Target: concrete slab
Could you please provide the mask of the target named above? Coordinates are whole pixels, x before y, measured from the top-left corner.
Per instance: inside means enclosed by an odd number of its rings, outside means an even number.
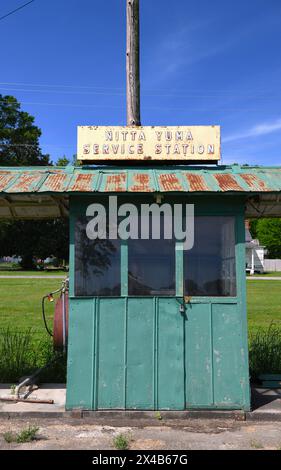
[[[281,389],[273,389],[258,387],[252,387],[252,400],[253,408],[252,412],[246,414],[246,419],[251,420],[262,420],[281,421]]]
[[[66,386],[63,384],[43,384],[36,390],[32,391],[28,396],[29,399],[48,400],[54,400],[54,404],[25,403],[21,402],[0,401],[0,415],[7,414],[11,415],[14,414],[18,416],[25,414],[33,414],[46,415],[56,416],[63,415],[65,408]],[[12,394],[11,384],[0,384],[0,397],[7,397],[11,398],[15,395]],[[24,398],[24,393],[21,393],[20,397]]]
[[[166,411],[160,412],[161,418],[158,420],[154,411],[134,411],[110,410],[92,411],[74,410],[70,412],[65,412],[66,386],[63,384],[42,384],[39,389],[35,390],[27,397],[31,399],[48,400],[54,400],[54,404],[47,404],[0,401],[0,416],[5,417],[48,418],[62,417],[75,419],[78,421],[82,419],[104,423],[108,423],[116,425],[125,423],[132,426],[142,423],[144,425],[158,425],[164,422],[172,422],[183,423],[190,419],[218,419],[238,421],[248,420],[257,421],[281,421],[281,389],[267,389],[256,386],[252,388],[252,403],[253,411],[244,413],[246,412],[239,410],[228,411],[218,410],[206,410]],[[0,384],[0,397],[13,397],[11,390],[11,384]],[[25,395],[21,393],[21,398]]]
[[[272,276],[247,276],[246,279],[249,280],[263,280],[276,281],[274,280],[280,281],[281,279],[281,277],[279,276],[274,276],[276,277]]]

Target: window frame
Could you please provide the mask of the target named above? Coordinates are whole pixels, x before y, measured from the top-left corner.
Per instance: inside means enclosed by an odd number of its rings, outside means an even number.
[[[120,266],[121,274],[121,294],[117,296],[80,296],[75,294],[75,245],[74,236],[76,219],[81,216],[81,205],[75,201],[74,207],[71,211],[70,224],[70,298],[83,299],[122,298],[126,297],[139,298],[151,298],[155,297],[164,298],[175,298],[182,299],[184,295],[184,253],[181,242],[175,242],[175,277],[176,291],[175,296],[162,295],[152,296],[128,296],[128,242],[121,240]],[[241,263],[244,263],[245,258],[244,247],[244,208],[240,201],[237,197],[237,202],[231,206],[224,203],[220,208],[217,203],[214,207],[210,200],[209,206],[212,204],[212,212],[206,209],[207,204],[203,204],[193,200],[187,202],[195,204],[195,216],[231,216],[234,218],[235,242],[236,296],[192,296],[192,302],[210,302],[214,300],[222,303],[237,302],[238,297],[245,296],[246,291],[244,278],[240,275],[241,267]],[[171,201],[176,202],[182,201],[182,198],[176,198]],[[213,209],[216,205],[216,211]],[[92,203],[92,200],[87,203]]]

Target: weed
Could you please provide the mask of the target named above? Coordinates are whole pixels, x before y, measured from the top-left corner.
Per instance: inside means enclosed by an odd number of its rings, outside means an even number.
[[[16,382],[20,376],[21,377],[24,370],[30,372],[30,358],[32,333],[31,330],[26,330],[25,332],[13,331],[9,328],[1,331],[0,338],[0,371],[1,381],[2,377],[9,381]]]
[[[114,446],[117,450],[127,450],[129,445],[129,442],[128,437],[123,434],[119,434],[114,438],[113,442]]]
[[[33,441],[36,439],[36,435],[39,430],[39,428],[34,426],[28,426],[30,427],[23,429],[19,434],[18,432],[16,442],[19,443],[24,443]]]
[[[268,329],[260,328],[254,333],[250,335],[249,342],[249,354],[251,378],[256,379],[261,373],[274,373],[281,374],[281,328],[277,326],[272,322]]]
[[[0,330],[0,382],[17,382],[21,376],[29,376],[36,370],[44,366],[57,356],[53,349],[52,341],[48,338],[38,337],[33,330],[19,330],[7,328]],[[66,359],[63,357],[54,362],[45,370],[41,374],[40,379],[45,382],[56,382],[64,383],[66,379]],[[11,394],[14,394],[14,384],[11,388]]]
[[[11,395],[14,395],[16,390],[16,386],[14,383],[12,386],[11,384],[10,391]]]
[[[33,441],[36,439],[36,435],[40,428],[32,426],[29,426],[18,433],[14,433],[10,431],[3,434],[4,440],[8,443],[24,443]]]
[[[9,432],[4,433],[3,435],[4,439],[7,443],[11,443],[16,442],[17,438],[17,435],[16,434],[9,431]]]
[[[155,413],[155,418],[159,420],[162,420],[162,416],[160,412],[158,411],[156,412]]]
[[[263,447],[262,443],[258,441],[253,440],[250,444],[252,448],[257,449],[262,449]]]

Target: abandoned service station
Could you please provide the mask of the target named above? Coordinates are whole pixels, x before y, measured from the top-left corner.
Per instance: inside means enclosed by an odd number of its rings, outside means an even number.
[[[78,128],[78,167],[0,168],[0,219],[70,218],[69,325],[68,340],[67,409],[100,410],[108,409],[135,410],[250,409],[246,296],[245,245],[245,218],[281,216],[281,168],[220,165],[220,128],[215,126],[180,128],[101,128],[89,126]],[[89,226],[94,214],[88,209],[95,204],[101,205],[108,216],[110,195],[124,208],[158,205],[161,217],[163,206],[194,206],[194,244],[185,250],[182,242],[174,237],[166,238],[162,229],[158,239],[135,237],[109,237],[107,223],[101,238],[89,237]]]

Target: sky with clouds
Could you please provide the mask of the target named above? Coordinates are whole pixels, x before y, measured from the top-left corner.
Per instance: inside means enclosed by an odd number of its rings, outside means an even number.
[[[276,0],[150,0],[141,0],[141,57],[142,125],[222,125],[222,162],[226,164],[235,162],[240,164],[281,165],[281,0]],[[1,60],[0,93],[14,95],[22,104],[22,108],[35,116],[37,125],[42,129],[41,145],[44,152],[49,153],[53,161],[64,155],[70,158],[76,151],[76,129],[78,125],[126,125],[125,61],[126,19],[126,0],[36,0],[24,9],[0,21]],[[18,0],[0,0],[0,17],[25,2]]]

